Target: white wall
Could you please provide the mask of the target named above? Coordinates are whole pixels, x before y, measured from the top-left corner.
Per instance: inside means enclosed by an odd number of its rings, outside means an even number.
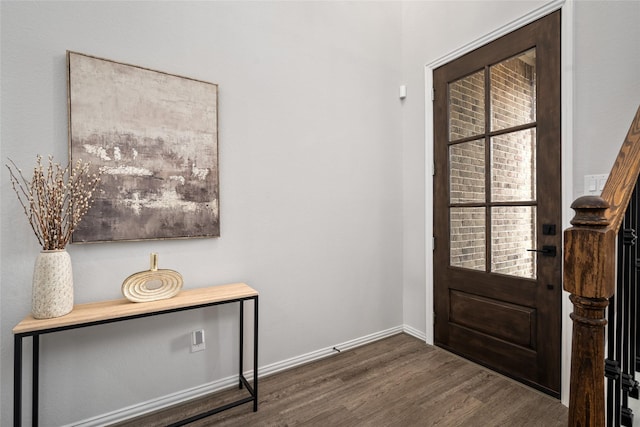
[[[261,292],[261,367],[402,324],[402,164],[401,111],[397,91],[400,79],[401,3],[313,2],[1,2],[2,105],[1,154],[3,164],[9,156],[28,171],[38,153],[67,159],[67,132],[65,50],[72,50],[219,84],[221,239],[73,245],[69,248],[74,268],[76,302],[120,298],[120,284],[129,274],[148,268],[148,253],[158,251],[161,266],[182,272],[187,289],[244,280]],[[42,337],[41,417],[44,426],[71,423],[231,375],[235,370],[237,308],[215,308],[197,312],[176,314]],[[2,425],[9,424],[12,416],[12,327],[30,311],[32,265],[39,249],[11,189],[5,172],[0,173],[2,198],[1,233]],[[189,332],[204,326],[208,349],[201,353],[188,353]]]
[[[588,174],[604,174],[609,173],[636,111],[640,105],[640,0],[627,1],[575,1],[575,81],[574,130],[574,192],[577,197],[583,193],[583,175]]]

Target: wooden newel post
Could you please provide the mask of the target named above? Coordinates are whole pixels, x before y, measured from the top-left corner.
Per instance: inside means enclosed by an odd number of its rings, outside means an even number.
[[[605,365],[604,353],[605,327],[607,323],[605,316],[608,300],[615,292],[615,250],[616,232],[611,227],[606,215],[609,205],[605,200],[597,196],[585,196],[576,200],[571,207],[577,213],[571,222],[573,226],[564,232],[564,289],[571,294],[570,299],[574,307],[571,317],[573,321],[569,415],[569,427],[604,427],[605,423],[604,371]]]

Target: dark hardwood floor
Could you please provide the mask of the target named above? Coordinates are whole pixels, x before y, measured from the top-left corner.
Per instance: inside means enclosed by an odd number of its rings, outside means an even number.
[[[429,346],[417,339],[405,334],[399,334],[325,359],[259,379],[259,412],[253,413],[251,404],[246,404],[188,425],[192,427],[216,426],[457,426],[479,427],[494,426],[534,426],[547,427],[567,425],[567,409],[559,401],[436,347]],[[239,390],[230,390],[116,425],[118,427],[163,426],[238,397]]]

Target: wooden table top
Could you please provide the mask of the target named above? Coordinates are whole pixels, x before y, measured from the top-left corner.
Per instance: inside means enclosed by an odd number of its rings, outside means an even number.
[[[30,315],[25,318],[13,328],[13,334],[19,334],[71,326],[116,319],[126,317],[208,304],[258,296],[258,292],[244,283],[234,283],[203,288],[183,290],[174,297],[162,300],[147,302],[135,303],[123,298],[123,299],[105,301],[74,305],[73,310],[68,314],[60,317],[48,319],[36,319]]]

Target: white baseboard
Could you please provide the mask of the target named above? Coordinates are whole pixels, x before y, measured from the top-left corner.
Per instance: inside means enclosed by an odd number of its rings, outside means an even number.
[[[403,325],[403,332],[407,333],[407,334],[426,342],[427,337],[425,333],[408,325],[404,324],[406,325]]]
[[[371,334],[332,346],[321,349],[302,355],[264,366],[260,368],[259,377],[270,375],[275,373],[325,358],[339,351],[343,351],[357,347],[366,344],[403,332],[403,329],[400,325],[386,330]]]
[[[236,386],[238,379],[237,375],[225,378],[158,398],[143,402],[111,412],[70,424],[63,427],[97,427],[124,421],[131,418],[138,417],[177,404],[181,403]],[[402,325],[328,347],[282,361],[260,367],[259,372],[259,377],[270,375],[327,357],[337,352],[352,349],[403,332],[425,341],[425,334],[407,325]],[[245,372],[246,379],[252,378],[253,370]]]
[[[230,388],[238,384],[238,376],[232,376],[212,382],[143,402],[100,415],[63,426],[64,427],[96,427],[108,425],[120,422],[166,408],[172,405],[181,403],[204,396],[208,394]]]

